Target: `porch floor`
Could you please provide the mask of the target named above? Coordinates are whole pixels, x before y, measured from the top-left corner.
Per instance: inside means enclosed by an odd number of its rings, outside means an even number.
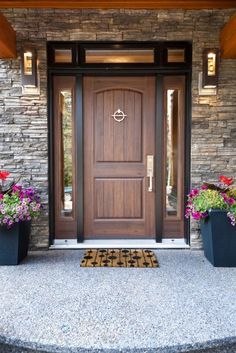
[[[31,353],[40,350],[59,353],[90,352],[160,352],[164,353],[181,352],[236,352],[236,268],[214,268],[204,257],[202,251],[180,250],[155,250],[160,264],[160,268],[149,269],[135,268],[79,268],[83,250],[55,250],[42,252],[31,252],[21,265],[14,267],[0,267],[0,353],[8,352],[6,344],[18,347],[28,347]],[[18,348],[13,348],[10,352],[24,352]]]

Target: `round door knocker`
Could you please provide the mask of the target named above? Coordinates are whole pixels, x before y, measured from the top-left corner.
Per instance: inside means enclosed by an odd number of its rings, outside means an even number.
[[[113,117],[115,121],[120,122],[122,122],[125,118],[126,117],[128,116],[124,114],[124,112],[119,109],[111,116]]]

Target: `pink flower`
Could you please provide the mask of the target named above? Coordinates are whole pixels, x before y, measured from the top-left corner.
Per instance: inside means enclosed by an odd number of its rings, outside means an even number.
[[[197,211],[192,213],[192,217],[196,220],[200,220],[201,216],[201,213]]]
[[[201,188],[201,190],[207,190],[208,189],[207,185],[202,185]]]
[[[228,198],[227,202],[229,205],[233,205],[235,202],[234,198],[230,197],[231,198]]]
[[[190,198],[193,198],[199,194],[199,190],[197,189],[193,189],[189,195]]]
[[[22,187],[23,186],[18,185],[14,185],[12,189],[14,192],[21,191]]]
[[[3,194],[0,194],[0,200],[3,199]]]

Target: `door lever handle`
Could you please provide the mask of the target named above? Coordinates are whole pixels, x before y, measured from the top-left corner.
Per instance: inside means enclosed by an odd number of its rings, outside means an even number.
[[[154,156],[152,155],[147,155],[147,169],[148,185],[148,192],[152,192],[153,190],[153,182],[154,166]]]
[[[148,177],[148,192],[152,192],[153,190],[153,177],[154,176],[150,175]]]

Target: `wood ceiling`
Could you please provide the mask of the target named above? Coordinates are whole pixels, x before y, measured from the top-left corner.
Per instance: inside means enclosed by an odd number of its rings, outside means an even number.
[[[175,9],[179,8],[184,9],[195,9],[232,8],[236,7],[236,0],[66,0],[7,0],[0,0],[0,8],[76,8],[81,9],[88,8],[113,9],[117,8],[122,9],[120,8],[128,9],[126,8],[141,9]]]
[[[0,58],[15,58],[16,56],[16,34],[10,24],[4,16],[0,13]]]
[[[220,37],[221,45],[221,54],[222,58],[229,59],[236,58],[236,14],[230,18],[230,19],[228,23],[226,24],[221,33],[221,39]]]
[[[3,8],[76,8],[80,9],[85,8],[102,8],[107,9],[111,8],[156,9],[205,9],[236,8],[236,0],[191,0],[140,0],[71,0],[22,0],[0,0],[0,9]],[[16,34],[10,24],[4,16],[0,13],[0,58],[16,58]],[[236,13],[224,27],[221,33],[221,57],[224,58],[236,59]]]

